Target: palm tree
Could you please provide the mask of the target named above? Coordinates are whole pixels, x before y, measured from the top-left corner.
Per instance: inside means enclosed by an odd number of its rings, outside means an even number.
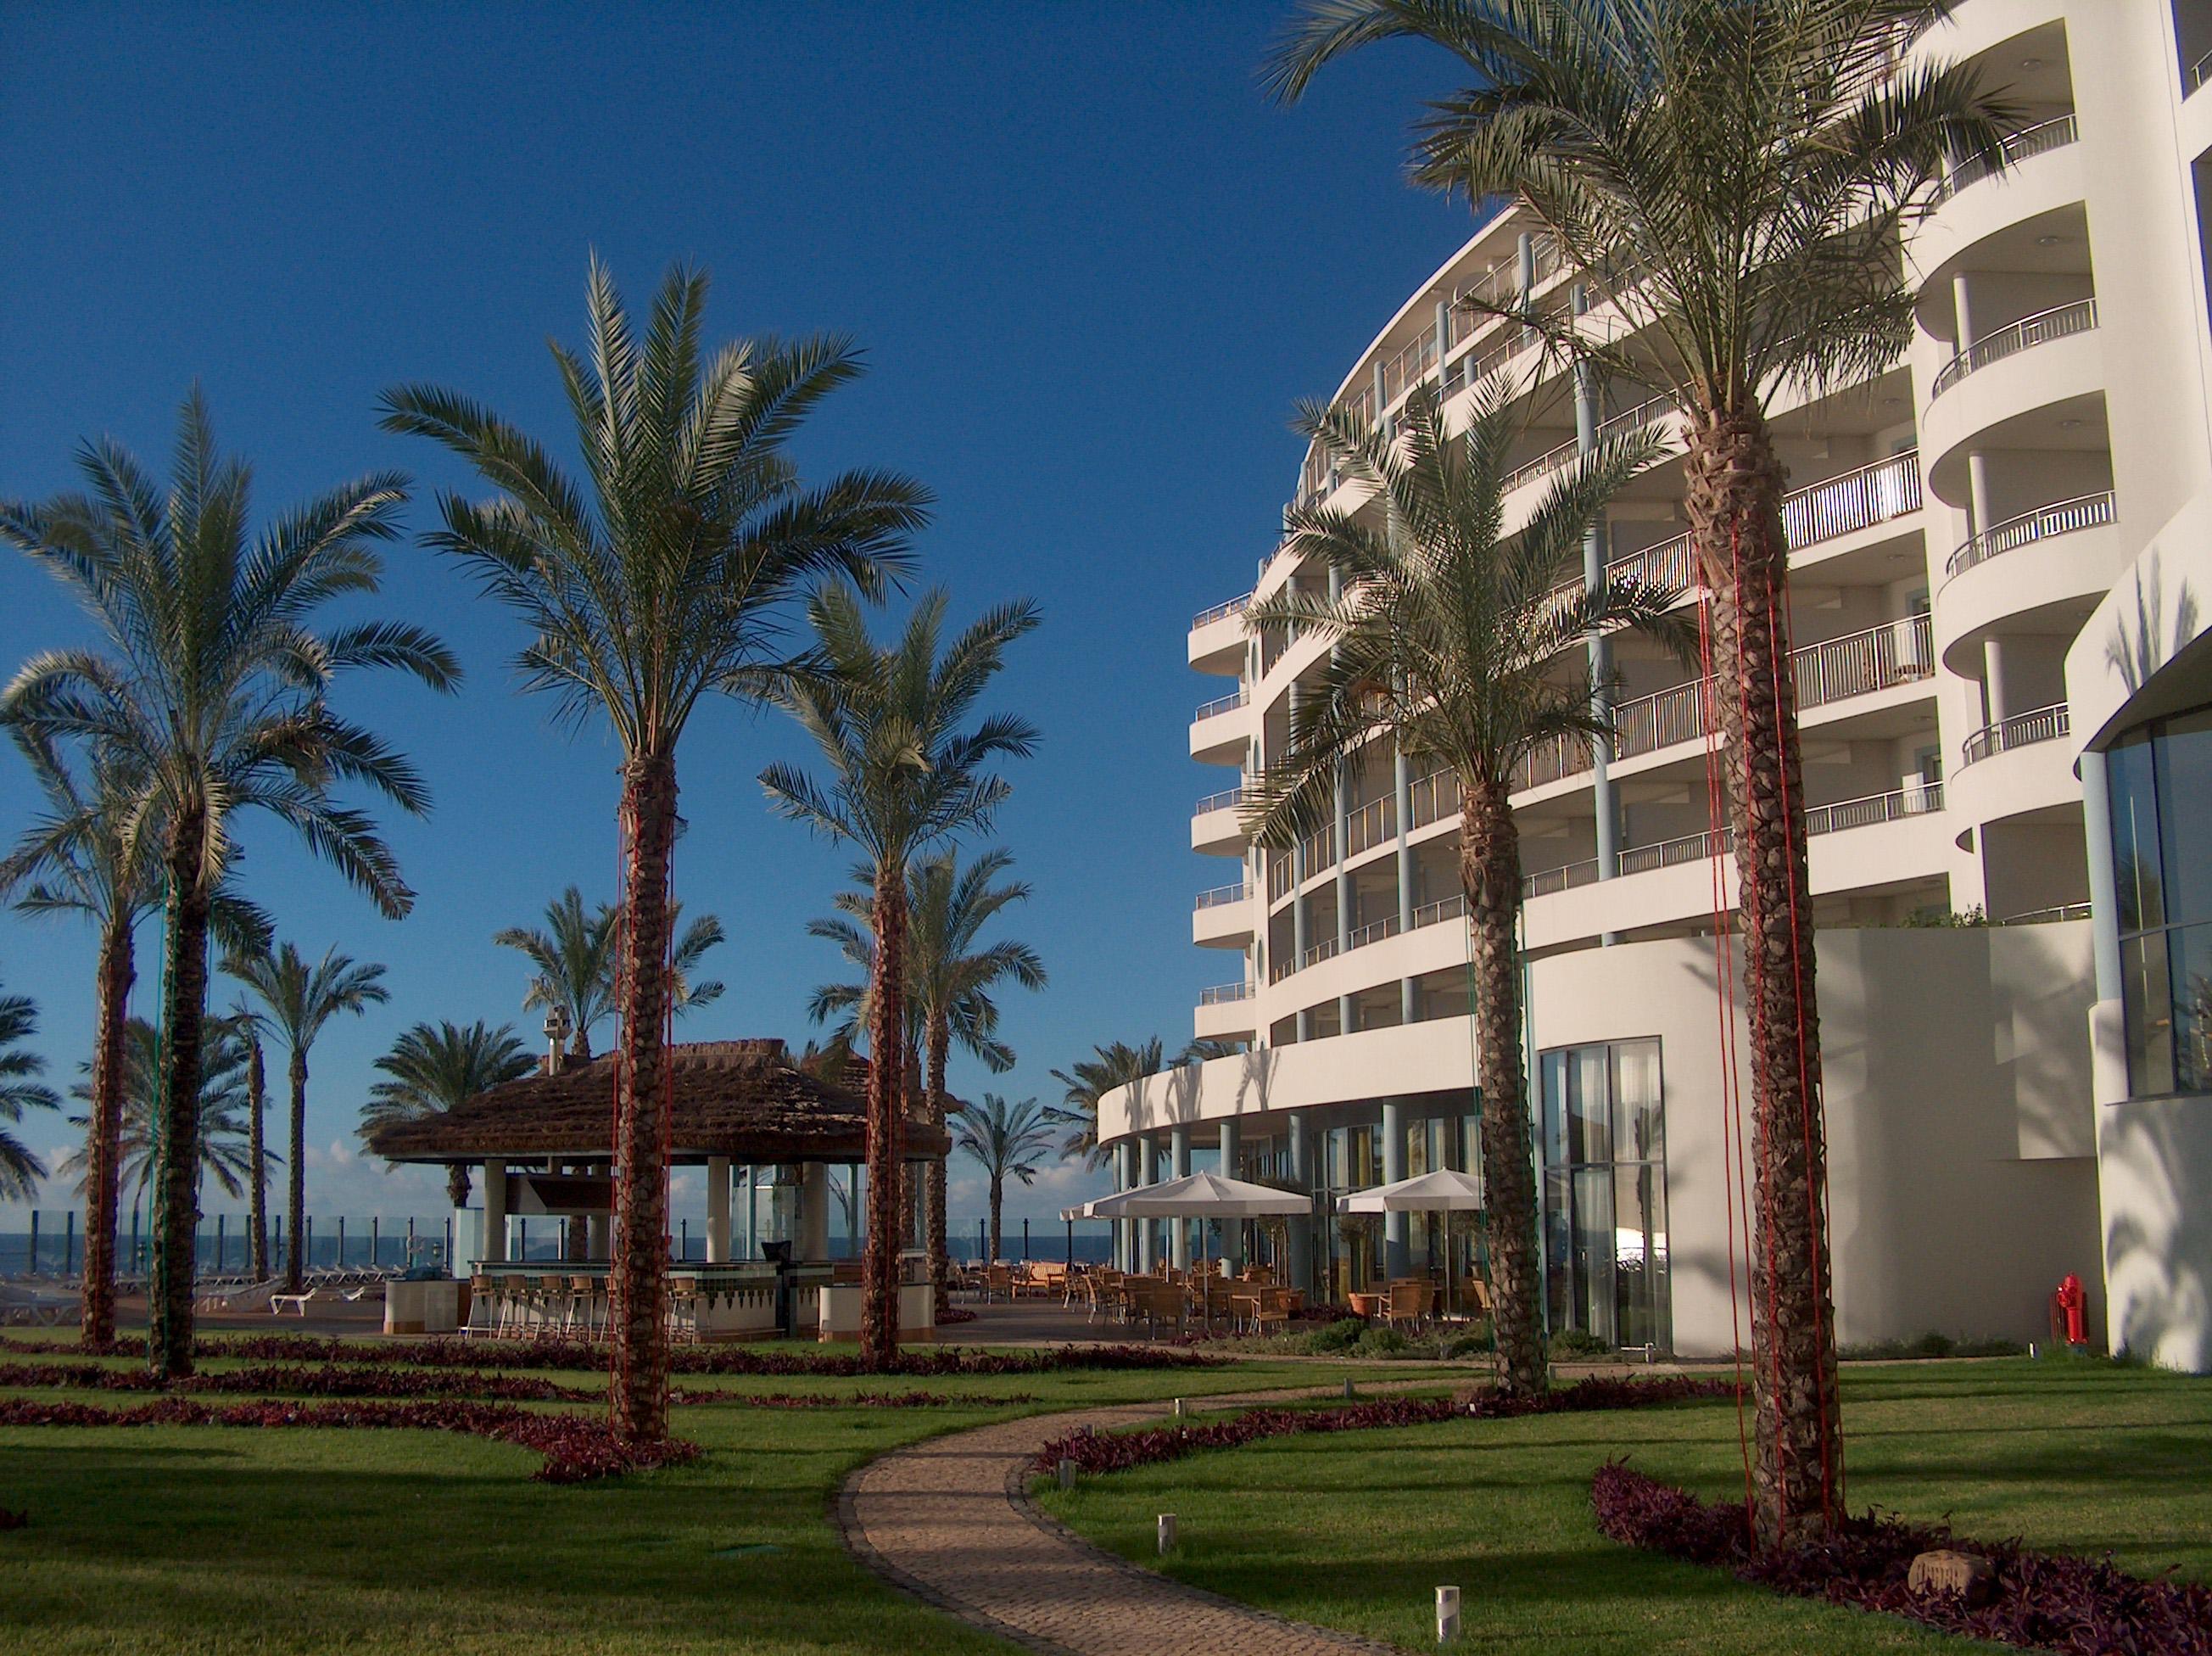
[[[603,904],[593,915],[586,915],[580,887],[572,886],[544,910],[544,928],[509,927],[494,935],[495,944],[520,950],[537,970],[521,1005],[526,1008],[557,1009],[574,1035],[574,1056],[582,1062],[591,1058],[590,1031],[616,1010],[618,985],[618,910]],[[679,929],[681,903],[670,903],[667,924],[677,938],[671,953],[671,1001],[678,1015],[719,999],[726,986],[719,981],[693,982],[690,975],[707,952],[726,940],[719,918],[708,915]]]
[[[1665,613],[1678,594],[1620,578],[1563,586],[1579,566],[1585,533],[1615,493],[1662,452],[1648,435],[1609,439],[1558,477],[1516,537],[1503,535],[1506,483],[1521,426],[1512,386],[1494,379],[1476,388],[1462,436],[1447,437],[1435,392],[1425,387],[1408,399],[1396,440],[1318,405],[1302,409],[1298,426],[1351,475],[1375,490],[1379,521],[1304,507],[1288,515],[1286,548],[1330,569],[1335,598],[1283,592],[1252,606],[1247,624],[1311,633],[1333,646],[1317,683],[1297,706],[1280,766],[1256,778],[1243,820],[1260,843],[1284,847],[1314,831],[1333,810],[1338,779],[1370,743],[1394,742],[1409,760],[1453,772],[1461,794],[1460,869],[1471,925],[1474,1011],[1480,1056],[1480,1129],[1502,1390],[1523,1396],[1543,1386],[1540,1275],[1531,1129],[1523,1069],[1516,928],[1522,885],[1519,843],[1510,799],[1522,761],[1545,743],[1593,740],[1608,732],[1587,656],[1559,659],[1570,646],[1610,628],[1632,624],[1678,643],[1679,626]]]
[[[90,491],[40,504],[0,503],[0,530],[76,592],[116,654],[63,649],[34,656],[0,696],[0,716],[26,725],[40,740],[82,740],[114,765],[144,774],[166,886],[161,1145],[196,1143],[211,904],[236,848],[236,824],[254,808],[274,814],[393,918],[406,914],[414,898],[368,813],[333,798],[334,783],[361,782],[413,815],[428,811],[428,794],[411,765],[369,729],[337,716],[328,700],[336,677],[352,669],[399,669],[441,691],[459,683],[459,665],[432,633],[408,623],[362,621],[317,631],[317,613],[332,600],[375,591],[382,567],[376,544],[396,534],[405,483],[397,473],[374,473],[284,514],[249,542],[250,470],[218,455],[205,405],[196,387],[184,405],[170,485],[165,494],[131,455],[109,441],[84,447],[78,465]],[[161,1378],[191,1373],[196,1185],[186,1155],[167,1156],[155,1190],[149,1351],[150,1369]]]
[[[113,1342],[115,1329],[115,1244],[118,1202],[118,1160],[128,1002],[136,978],[136,928],[159,903],[161,826],[152,813],[146,775],[124,758],[93,750],[82,776],[60,748],[16,721],[9,728],[45,795],[46,807],[0,866],[0,896],[26,913],[70,915],[90,920],[99,934],[94,993],[94,1035],[85,1184],[85,1245],[80,1338],[88,1349],[105,1349]],[[252,946],[267,936],[268,918],[226,882],[210,903],[210,929],[226,946]]]
[[[198,1150],[191,1160],[196,1185],[210,1179],[234,1198],[246,1193],[252,1170],[247,1111],[249,1056],[246,1025],[231,1017],[216,1016],[206,1020],[202,1093],[196,1115]],[[131,1190],[134,1202],[161,1173],[161,1113],[157,1106],[164,1070],[161,1031],[148,1020],[132,1016],[126,1022],[122,1116],[117,1142],[116,1168],[118,1184]],[[93,1148],[89,1132],[84,1147],[64,1160],[58,1172],[79,1176],[81,1189],[88,1178]],[[89,1079],[71,1087],[71,1098],[90,1105],[94,1092]],[[70,1117],[73,1125],[89,1127],[88,1115]],[[80,1066],[89,1075],[93,1065]]]
[[[57,1108],[58,1100],[52,1089],[34,1079],[45,1071],[44,1058],[18,1048],[38,1032],[34,1003],[26,996],[0,995],[0,1121],[19,1124],[27,1108]],[[35,1193],[37,1182],[47,1172],[42,1160],[10,1131],[0,1127],[0,1198],[27,1202]]]
[[[1119,1041],[1095,1047],[1092,1058],[1078,1062],[1066,1071],[1055,1068],[1048,1073],[1066,1088],[1062,1105],[1046,1108],[1045,1118],[1053,1124],[1071,1129],[1059,1152],[1064,1157],[1083,1156],[1086,1168],[1097,1169],[1105,1159],[1098,1135],[1098,1108],[1104,1095],[1121,1087],[1137,1082],[1169,1067],[1160,1038],[1155,1036],[1134,1046]]]
[[[677,825],[676,748],[694,709],[712,693],[763,698],[788,673],[780,624],[787,606],[819,579],[840,575],[872,597],[907,566],[906,539],[926,521],[927,492],[907,479],[875,472],[849,472],[813,488],[803,486],[786,447],[810,411],[860,372],[854,349],[836,337],[734,344],[702,362],[700,341],[707,279],[679,267],[661,285],[641,350],[610,277],[594,258],[589,277],[590,361],[553,346],[588,478],[580,488],[538,444],[488,410],[452,392],[409,386],[386,394],[385,429],[431,437],[466,459],[499,493],[485,503],[446,495],[431,544],[465,560],[533,633],[520,658],[530,687],[554,691],[571,719],[603,711],[624,751],[620,830],[628,960],[617,995],[623,1055],[617,1084],[615,1159],[619,1201],[611,1293],[617,1379],[610,1388],[611,1422],[625,1436],[657,1440],[665,1435],[665,1197],[660,1119],[670,965],[672,852]]]
[[[309,1052],[323,1028],[341,1013],[359,1015],[389,999],[381,964],[359,963],[331,948],[317,962],[311,965],[289,941],[275,949],[227,958],[222,969],[242,983],[260,1003],[256,1024],[283,1041],[289,1051],[290,1160],[287,1202],[287,1292],[300,1292],[305,1267],[304,1197],[305,1122]]]
[[[939,652],[947,601],[940,591],[923,595],[896,642],[879,649],[870,637],[857,597],[836,585],[818,592],[810,604],[820,669],[787,684],[783,701],[819,746],[829,775],[820,785],[793,765],[772,764],[760,779],[779,812],[863,850],[872,878],[867,1163],[869,1218],[865,1259],[862,1360],[873,1367],[889,1363],[897,1349],[897,1261],[902,1180],[907,1052],[908,880],[910,868],[932,846],[969,830],[986,831],[1009,785],[981,767],[999,756],[1023,757],[1033,751],[1036,734],[1028,721],[1007,714],[985,717],[969,732],[959,728],[1003,661],[1006,647],[1038,624],[1036,606],[1024,600],[994,607]]]
[[[1324,64],[1371,40],[1410,37],[1444,46],[1471,73],[1474,87],[1431,106],[1414,149],[1417,180],[1475,200],[1517,196],[1549,225],[1566,258],[1625,318],[1619,346],[1592,344],[1565,322],[1516,306],[1505,309],[1581,360],[1658,381],[1676,396],[1687,419],[1686,512],[1711,610],[1716,685],[1737,855],[1753,1049],[1753,1154],[1765,1282],[1752,1309],[1759,1432],[1754,1503],[1759,1538],[1771,1543],[1789,1527],[1825,1528],[1842,1487],[1819,1094],[1820,1075],[1800,751],[1789,651],[1784,484],[1767,415],[1777,389],[1844,384],[1886,369],[1909,343],[1913,310],[1898,237],[1956,160],[2001,167],[2005,107],[1963,66],[1902,62],[1905,50],[1946,13],[1939,0],[1310,0],[1271,69],[1276,90],[1295,99]]]
[[[1013,864],[1011,852],[994,848],[961,869],[956,848],[949,848],[912,866],[908,879],[908,950],[905,976],[910,1031],[919,1030],[932,1124],[942,1130],[948,1123],[946,1068],[955,1043],[999,1074],[1012,1068],[1014,1054],[996,1035],[1000,1012],[991,990],[1006,979],[1033,991],[1044,989],[1048,974],[1032,947],[1012,939],[978,947],[979,933],[1003,909],[1031,895],[1027,882],[994,883]],[[848,959],[866,973],[872,965],[872,940],[866,931],[871,904],[865,891],[848,891],[834,899],[844,915],[811,922],[810,934],[838,943]],[[948,1306],[945,1165],[933,1158],[926,1172],[927,1241],[940,1315]],[[848,1042],[865,1014],[866,981],[819,987],[810,1002],[810,1014],[818,1023],[842,1011],[848,1016],[839,1036]]]
[[[240,1001],[228,1016],[241,1031],[246,1050],[245,1105],[248,1122],[249,1202],[249,1270],[256,1283],[270,1282],[266,1198],[268,1155],[265,1137],[266,1081],[265,1050],[253,1012]]]
[[[1051,1148],[1053,1134],[1047,1113],[1033,1098],[1011,1106],[1005,1098],[986,1092],[980,1108],[964,1112],[957,1124],[954,1147],[973,1157],[983,1168],[988,1181],[989,1259],[1002,1257],[1002,1208],[1006,1181],[1012,1177],[1026,1186],[1033,1183],[1042,1157]]]
[[[386,1126],[448,1112],[485,1090],[529,1074],[537,1062],[509,1025],[492,1028],[481,1020],[464,1027],[442,1020],[436,1026],[419,1022],[403,1032],[373,1066],[388,1078],[371,1084],[369,1101],[362,1106],[359,1132],[365,1140]],[[448,1196],[457,1209],[469,1202],[471,1178],[467,1164],[456,1162],[447,1167]]]

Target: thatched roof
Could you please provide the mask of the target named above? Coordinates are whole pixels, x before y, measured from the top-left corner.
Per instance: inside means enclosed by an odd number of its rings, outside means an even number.
[[[715,1155],[753,1164],[811,1160],[860,1161],[865,1158],[865,1064],[857,1059],[836,1084],[800,1071],[780,1039],[678,1044],[669,1050],[674,1080],[671,1158],[694,1163]],[[517,1160],[605,1160],[611,1153],[614,1056],[568,1063],[558,1075],[537,1073],[481,1093],[452,1111],[385,1127],[368,1137],[368,1152],[390,1161],[447,1163],[504,1156]],[[943,1157],[950,1139],[910,1108],[906,1138],[910,1157]]]

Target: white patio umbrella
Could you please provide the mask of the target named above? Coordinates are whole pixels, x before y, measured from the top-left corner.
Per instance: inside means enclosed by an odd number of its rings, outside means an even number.
[[[1089,1204],[1091,1217],[1139,1219],[1164,1218],[1234,1219],[1305,1215],[1312,1209],[1310,1197],[1210,1172],[1198,1172],[1098,1198]]]
[[[1480,1211],[1486,1206],[1481,1180],[1464,1172],[1447,1169],[1435,1171],[1340,1197],[1335,1204],[1340,1214]],[[1454,1298],[1454,1254],[1447,1239],[1447,1301]]]

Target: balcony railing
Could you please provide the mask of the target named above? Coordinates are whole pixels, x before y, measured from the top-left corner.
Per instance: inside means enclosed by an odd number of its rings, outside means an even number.
[[[1267,880],[1268,899],[1271,904],[1289,895],[1293,884],[1294,859],[1287,853],[1273,853],[1269,855]]]
[[[1202,910],[1242,903],[1249,894],[1251,887],[1242,882],[1218,886],[1199,893],[1194,900],[1194,910]]]
[[[1357,949],[1397,935],[1401,929],[1399,916],[1393,915],[1353,929],[1349,935],[1346,946],[1348,951]]]
[[[1947,565],[1947,580],[1997,555],[2039,540],[2113,522],[2116,515],[2113,493],[2106,490],[2056,502],[1997,525],[1967,541],[1951,556]]]
[[[2070,113],[2033,125],[2002,139],[1999,146],[2004,167],[2010,168],[2032,157],[2075,143],[2079,136],[2076,117]],[[1998,167],[1985,159],[1971,158],[1949,169],[1948,177],[1935,196],[1937,201],[1944,200],[1996,172]]]
[[[1215,622],[1242,612],[1250,606],[1254,594],[1250,592],[1243,594],[1198,612],[1192,620],[1191,628],[1194,630]]]
[[[1202,817],[1214,812],[1234,808],[1241,805],[1243,800],[1244,789],[1240,786],[1228,788],[1204,797],[1196,802],[1193,813],[1194,818]]]
[[[1913,787],[1810,808],[1805,813],[1808,837],[1942,811],[1943,796],[1942,782],[1928,782]]]
[[[2096,301],[2092,297],[2058,306],[2001,327],[1959,354],[1937,374],[1931,387],[1930,398],[1940,396],[1967,375],[2034,345],[2094,330],[2097,325]]]
[[[1662,418],[1678,405],[1674,393],[1662,393],[1630,410],[1609,418],[1596,427],[1598,439],[1645,428]],[[1536,456],[1509,473],[1503,481],[1503,490],[1507,493],[1541,477],[1561,469],[1572,462],[1578,451],[1578,439],[1571,439]]]
[[[1595,882],[1599,876],[1600,863],[1594,858],[1523,876],[1522,894],[1526,898],[1533,898]]]
[[[2006,926],[2045,923],[2091,918],[2094,906],[2087,901],[2045,908],[2005,917],[1995,923]]]
[[[2063,703],[2004,719],[1971,734],[1962,745],[1962,764],[1969,766],[1996,753],[2062,738],[2070,734],[2069,708]]]
[[[1385,795],[1348,815],[1346,820],[1346,856],[1356,855],[1375,845],[1395,837],[1397,831],[1395,797]]]
[[[1194,723],[1245,707],[1249,700],[1249,691],[1241,685],[1237,691],[1199,705],[1194,715]]]
[[[1422,828],[1447,816],[1456,817],[1461,811],[1461,788],[1455,772],[1439,769],[1412,782],[1409,787],[1410,831]]]
[[[1206,988],[1200,992],[1199,1002],[1200,1006],[1227,1004],[1243,1002],[1252,998],[1254,991],[1252,985],[1243,981]]]
[[[1395,402],[1435,365],[1438,352],[1437,329],[1432,321],[1416,338],[1383,362],[1382,371],[1382,401],[1386,406]]]

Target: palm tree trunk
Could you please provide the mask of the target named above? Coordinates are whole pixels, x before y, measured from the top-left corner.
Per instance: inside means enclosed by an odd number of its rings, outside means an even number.
[[[944,1157],[933,1155],[928,1161],[927,1177],[927,1245],[937,1318],[941,1319],[950,1312],[947,1175]],[[933,1127],[940,1134],[945,1130],[948,1117],[946,1075],[951,1037],[948,1020],[939,1014],[931,1019],[927,1038],[927,1092]]]
[[[289,1091],[289,1162],[288,1167],[287,1223],[289,1243],[287,1251],[286,1293],[302,1292],[304,1274],[308,1266],[304,1208],[305,1132],[306,1090],[308,1075],[306,1052],[295,1044],[291,1053],[288,1071]]]
[[[1801,759],[1787,618],[1787,551],[1779,510],[1785,475],[1764,421],[1755,412],[1701,413],[1694,419],[1686,461],[1690,528],[1712,592],[1716,694],[1727,755],[1731,820],[1735,837],[1752,1067],[1754,1234],[1751,1297],[1757,1435],[1753,1515],[1762,1543],[1822,1531],[1841,1499],[1842,1462],[1825,1202],[1825,1138],[1820,1105],[1820,1065]]]
[[[1002,1221],[1003,1180],[994,1173],[989,1180],[988,1194],[990,1260],[987,1263],[997,1261],[1003,1257]]]
[[[1540,1336],[1540,1279],[1532,1138],[1523,1062],[1520,971],[1515,935],[1522,878],[1517,830],[1508,803],[1510,783],[1499,779],[1462,793],[1461,874],[1470,915],[1474,1010],[1481,1094],[1479,1125],[1492,1289],[1498,1388],[1509,1395],[1533,1395],[1547,1384]]]
[[[449,1165],[447,1178],[449,1205],[459,1211],[467,1206],[471,1192],[471,1178],[469,1163],[456,1162]]]
[[[903,983],[907,922],[905,870],[886,861],[877,868],[872,922],[876,945],[872,969],[866,1156],[869,1215],[863,1270],[864,1298],[860,1350],[864,1367],[886,1369],[896,1356],[899,1336],[899,1257],[902,1229],[905,1074]]]
[[[204,879],[206,819],[204,809],[194,804],[179,810],[171,828],[166,861],[168,882],[161,1081],[155,1111],[155,1162],[149,1288],[149,1368],[159,1382],[193,1373],[192,1342],[203,1035],[208,975],[206,945],[210,899]]]
[[[617,1195],[610,1309],[615,1348],[610,1419],[615,1432],[626,1438],[654,1442],[666,1436],[667,1407],[665,1300],[667,1242],[665,1151],[670,874],[678,797],[673,758],[645,754],[625,766],[622,813],[628,843],[625,961],[621,985],[621,1053],[616,1073],[617,1135],[614,1148]]]
[[[258,1283],[269,1281],[268,1242],[266,1215],[265,1073],[264,1048],[258,1035],[249,1024],[246,1032],[248,1055],[250,1198],[249,1221],[252,1279]]]
[[[91,1106],[86,1147],[86,1247],[82,1299],[81,1342],[87,1350],[104,1350],[115,1340],[116,1248],[120,1142],[130,994],[135,979],[134,941],[130,914],[111,917],[102,933],[96,987],[96,1040],[90,1081]]]

